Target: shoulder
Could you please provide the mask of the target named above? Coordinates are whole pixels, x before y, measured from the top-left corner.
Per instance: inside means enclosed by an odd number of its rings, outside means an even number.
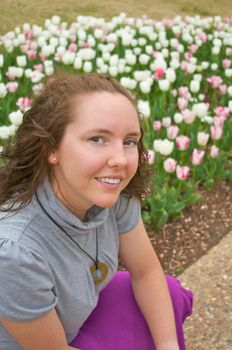
[[[38,210],[37,212],[35,207],[34,209],[33,203],[30,203],[29,205],[24,208],[14,212],[0,212],[0,240],[3,239],[8,239],[15,242],[19,242],[22,236],[26,231],[28,227],[33,226],[33,223],[37,220],[39,215]]]
[[[141,209],[140,202],[136,197],[132,196],[128,196],[122,193],[115,204],[112,209],[113,209],[117,224],[119,232],[125,232],[130,230],[137,225],[140,220],[141,214]]]

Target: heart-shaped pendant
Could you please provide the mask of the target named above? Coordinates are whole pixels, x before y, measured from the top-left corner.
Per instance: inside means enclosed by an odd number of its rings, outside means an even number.
[[[108,267],[105,263],[99,262],[96,264],[92,264],[90,267],[90,269],[95,286],[96,285],[100,284],[107,276],[108,274]]]

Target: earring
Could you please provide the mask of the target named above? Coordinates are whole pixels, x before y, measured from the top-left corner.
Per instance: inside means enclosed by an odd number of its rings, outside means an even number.
[[[51,154],[49,157],[49,162],[53,164],[55,164],[57,161],[57,157],[55,155]]]

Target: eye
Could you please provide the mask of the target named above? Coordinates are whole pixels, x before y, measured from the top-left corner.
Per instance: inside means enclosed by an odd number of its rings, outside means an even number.
[[[92,141],[96,143],[105,143],[106,141],[106,139],[102,136],[94,136],[90,138],[90,141]]]
[[[131,139],[127,139],[129,140],[125,140],[124,143],[125,146],[134,147],[132,146],[137,146],[138,142],[137,140]]]

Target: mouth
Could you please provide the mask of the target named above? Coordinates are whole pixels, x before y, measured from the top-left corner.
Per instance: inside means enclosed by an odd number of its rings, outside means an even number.
[[[102,177],[100,178],[95,178],[97,181],[103,183],[113,185],[117,185],[121,183],[122,179],[118,177],[117,178],[107,177]]]

